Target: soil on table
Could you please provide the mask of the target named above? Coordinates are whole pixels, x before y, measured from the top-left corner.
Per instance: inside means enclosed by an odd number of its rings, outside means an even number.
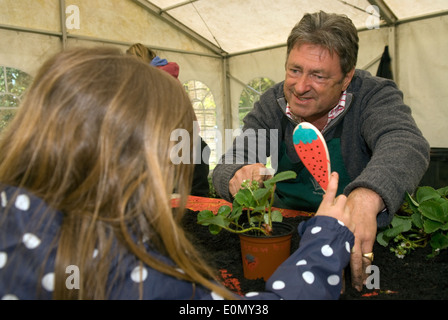
[[[374,250],[374,265],[378,267],[377,272],[379,276],[379,289],[367,289],[365,286],[362,292],[353,289],[350,280],[350,267],[345,268],[345,292],[341,295],[340,300],[370,300],[375,299],[390,300],[440,300],[448,299],[448,254],[447,249],[434,258],[426,258],[431,252],[431,247],[417,249],[402,259],[398,258],[390,249],[375,243]],[[263,279],[252,280],[244,279],[238,235],[224,231],[222,231],[217,235],[211,235],[207,227],[196,224],[196,217],[198,212],[187,210],[183,220],[184,225],[193,242],[202,253],[211,266],[216,267],[218,279],[230,289],[240,295],[252,291],[263,291],[265,283]],[[297,231],[298,224],[309,217],[300,216],[292,218],[284,218],[284,221],[295,226],[292,241],[292,251],[297,249],[300,241]],[[374,275],[374,271],[369,274]]]

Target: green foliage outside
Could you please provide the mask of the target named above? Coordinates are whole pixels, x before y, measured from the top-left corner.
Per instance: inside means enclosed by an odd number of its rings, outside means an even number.
[[[32,80],[31,76],[17,69],[2,66],[0,69],[0,134],[13,118],[21,101],[22,97]]]
[[[257,78],[249,82],[247,88],[245,88],[241,94],[239,102],[239,120],[241,127],[243,123],[242,120],[253,107],[254,103],[259,100],[261,94],[262,94],[272,86],[276,83],[275,82],[265,77],[260,77],[262,78]]]

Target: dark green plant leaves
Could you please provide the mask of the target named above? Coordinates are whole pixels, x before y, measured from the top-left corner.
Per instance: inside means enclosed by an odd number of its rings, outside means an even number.
[[[382,232],[378,233],[377,238],[378,243],[379,243],[384,246],[387,246],[390,240],[395,238],[396,237],[400,234],[409,231],[412,227],[412,219],[409,217],[403,217],[396,215],[395,215],[391,223],[391,227],[387,229]]]
[[[438,192],[433,188],[432,187],[422,186],[424,187],[420,187],[417,189],[415,199],[418,204],[420,204],[428,200],[440,198],[440,196]]]
[[[448,201],[447,197],[448,193],[448,187],[441,188],[436,190],[433,187],[424,186],[417,188],[414,197],[407,193],[401,210],[394,216],[390,226],[386,229],[378,233],[377,238],[378,243],[384,246],[388,245],[393,238],[396,247],[391,249],[398,256],[402,257],[415,248],[424,246],[429,242],[433,250],[431,257],[436,255],[443,249],[448,248]]]
[[[258,182],[247,180],[243,182],[241,188],[234,197],[232,208],[225,206],[220,207],[215,216],[211,210],[204,210],[200,212],[197,217],[197,222],[202,225],[207,226],[212,234],[217,234],[223,229],[233,232],[244,232],[247,230],[239,220],[243,214],[247,213],[249,223],[252,229],[257,229],[263,233],[262,224],[264,223],[269,226],[268,230],[272,230],[272,222],[275,221],[281,222],[283,218],[282,214],[278,211],[272,209],[273,197],[276,183],[282,181],[294,178],[296,177],[296,173],[292,171],[284,171],[263,182],[263,186],[260,186]]]

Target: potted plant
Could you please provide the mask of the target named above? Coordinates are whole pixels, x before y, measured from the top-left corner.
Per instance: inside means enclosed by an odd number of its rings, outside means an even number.
[[[234,198],[232,206],[226,205],[220,207],[216,214],[209,210],[203,210],[198,213],[197,222],[202,225],[208,226],[210,232],[215,235],[222,230],[238,234],[240,239],[244,276],[249,279],[262,278],[266,281],[275,270],[290,254],[290,247],[293,227],[282,222],[283,218],[281,212],[273,208],[275,186],[277,182],[295,178],[297,173],[290,171],[285,171],[278,174],[269,179],[264,181],[262,187],[257,181],[245,180]]]
[[[405,200],[399,211],[395,215],[390,225],[384,230],[378,233],[377,238],[377,242],[386,247],[393,240],[390,250],[399,258],[403,258],[413,250],[420,247],[425,247],[428,243],[432,248],[432,253],[427,257],[433,257],[439,254],[441,250],[448,248],[448,186],[437,190],[432,187],[426,186],[421,186],[417,188],[414,197],[407,192]]]

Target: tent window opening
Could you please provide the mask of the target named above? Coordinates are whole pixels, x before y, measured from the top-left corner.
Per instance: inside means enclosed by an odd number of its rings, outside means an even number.
[[[239,117],[240,128],[244,127],[243,126],[243,120],[246,115],[251,111],[253,107],[255,102],[259,100],[261,95],[268,89],[276,83],[272,80],[265,77],[259,77],[261,78],[256,78],[250,81],[247,85],[243,90],[240,96],[238,113]]]
[[[28,74],[18,69],[2,66],[0,66],[0,134],[5,129],[15,115],[24,94],[26,90],[31,83],[32,77]]]
[[[274,80],[264,77],[259,77],[261,78],[256,78],[250,81],[243,90],[240,96],[238,113],[239,119],[239,125],[241,129],[243,126],[243,120],[246,115],[252,110],[255,102],[257,102],[262,94],[275,84]],[[271,158],[268,156],[266,166],[268,168],[272,168],[271,162]]]
[[[208,145],[210,149],[210,156],[209,160],[210,170],[213,170],[218,161],[216,134],[217,129],[216,110],[216,104],[212,93],[209,87],[208,87],[202,82],[194,80],[189,81],[184,83],[184,87],[189,96],[190,100],[192,103],[199,125],[200,130],[199,134]]]

